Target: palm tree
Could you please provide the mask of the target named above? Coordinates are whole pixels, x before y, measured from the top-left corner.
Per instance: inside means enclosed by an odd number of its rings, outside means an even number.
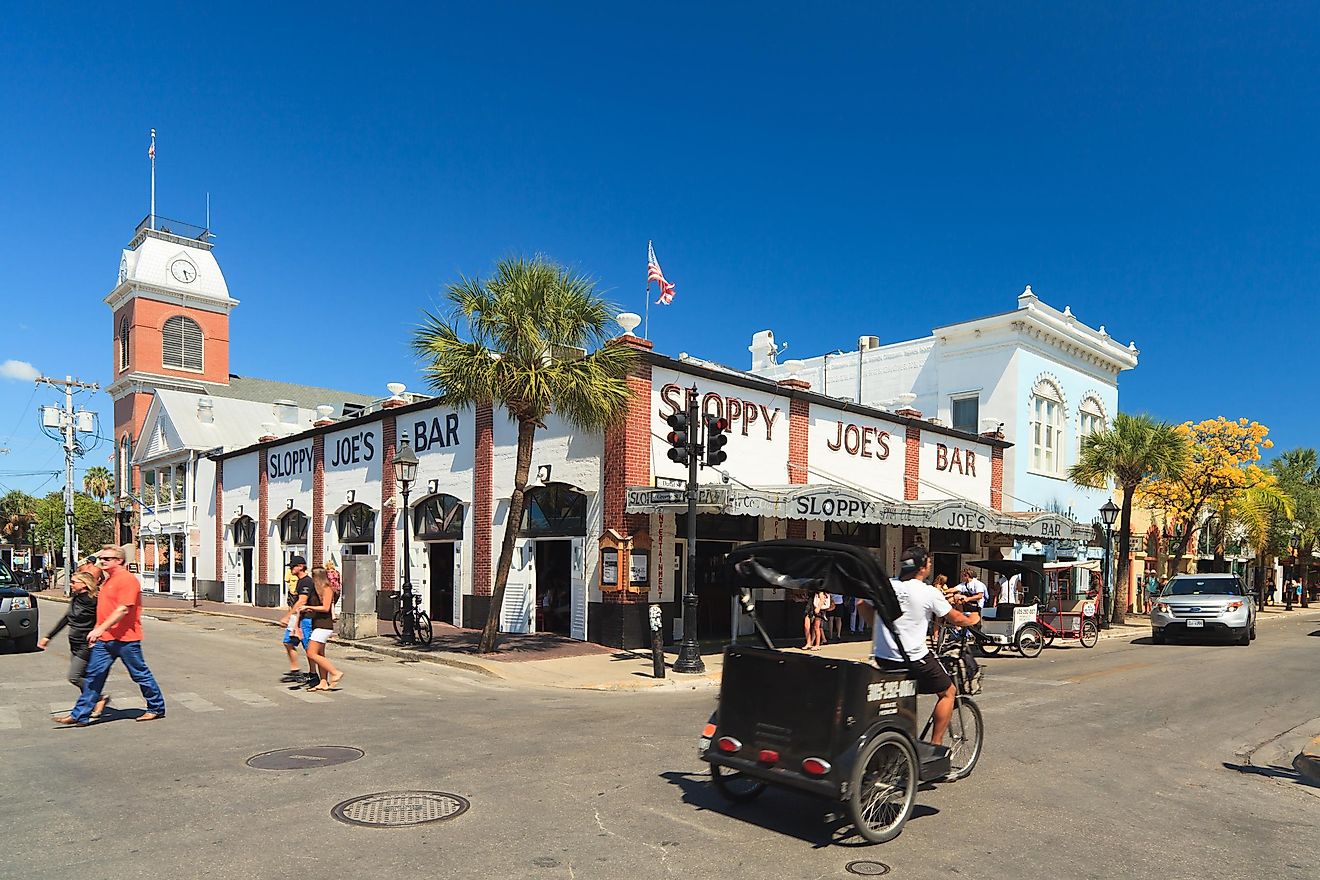
[[[114,482],[113,477],[108,469],[102,466],[94,466],[87,469],[83,479],[83,488],[85,492],[99,500],[103,500],[111,494]]]
[[[1128,578],[1132,506],[1135,489],[1144,479],[1171,479],[1180,474],[1188,459],[1187,441],[1170,425],[1145,414],[1133,415],[1118,413],[1111,428],[1089,435],[1083,439],[1078,460],[1069,470],[1069,478],[1079,486],[1105,487],[1112,479],[1122,491],[1121,513],[1118,537],[1118,567],[1116,583],[1127,584]],[[1127,603],[1114,602],[1112,588],[1107,600],[1113,603],[1111,621],[1123,624]]]
[[[442,317],[427,312],[411,343],[424,362],[423,372],[442,403],[461,408],[498,403],[519,426],[513,489],[487,617],[479,645],[481,654],[494,650],[503,598],[521,520],[536,431],[552,413],[582,431],[603,430],[625,417],[630,395],[626,377],[637,359],[633,349],[606,344],[615,309],[596,294],[594,280],[539,257],[500,260],[488,279],[462,277],[446,289],[450,313]]]

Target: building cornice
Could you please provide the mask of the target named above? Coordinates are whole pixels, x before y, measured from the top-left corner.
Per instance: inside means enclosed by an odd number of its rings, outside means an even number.
[[[124,303],[133,298],[143,298],[175,305],[228,315],[240,301],[232,298],[221,300],[211,296],[191,293],[132,280],[126,280],[111,291],[103,300],[113,311],[117,311]]]

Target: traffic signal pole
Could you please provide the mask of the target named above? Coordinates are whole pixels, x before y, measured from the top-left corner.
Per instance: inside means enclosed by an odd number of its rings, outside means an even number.
[[[705,668],[700,653],[697,637],[697,619],[698,599],[694,582],[694,575],[696,567],[697,517],[699,454],[700,447],[698,443],[699,415],[697,389],[695,385],[686,391],[688,440],[687,451],[688,476],[687,493],[687,520],[686,525],[687,559],[686,574],[684,578],[683,615],[683,638],[678,656],[673,667],[676,673],[705,673]]]

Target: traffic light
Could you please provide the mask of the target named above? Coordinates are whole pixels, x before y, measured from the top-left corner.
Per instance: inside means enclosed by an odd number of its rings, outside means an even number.
[[[689,461],[690,452],[689,427],[687,415],[682,412],[677,412],[668,416],[667,421],[672,430],[667,436],[667,440],[671,447],[668,451],[667,455],[670,460],[678,464],[686,465]]]
[[[730,426],[729,420],[707,414],[706,419],[706,436],[705,449],[707,466],[717,466],[721,464],[727,459],[728,455],[723,448],[728,442],[727,432]]]

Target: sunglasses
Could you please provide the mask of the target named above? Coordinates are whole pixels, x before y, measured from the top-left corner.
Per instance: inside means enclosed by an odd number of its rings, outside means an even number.
[[[112,556],[95,556],[97,562],[118,561],[122,561],[122,557]]]

